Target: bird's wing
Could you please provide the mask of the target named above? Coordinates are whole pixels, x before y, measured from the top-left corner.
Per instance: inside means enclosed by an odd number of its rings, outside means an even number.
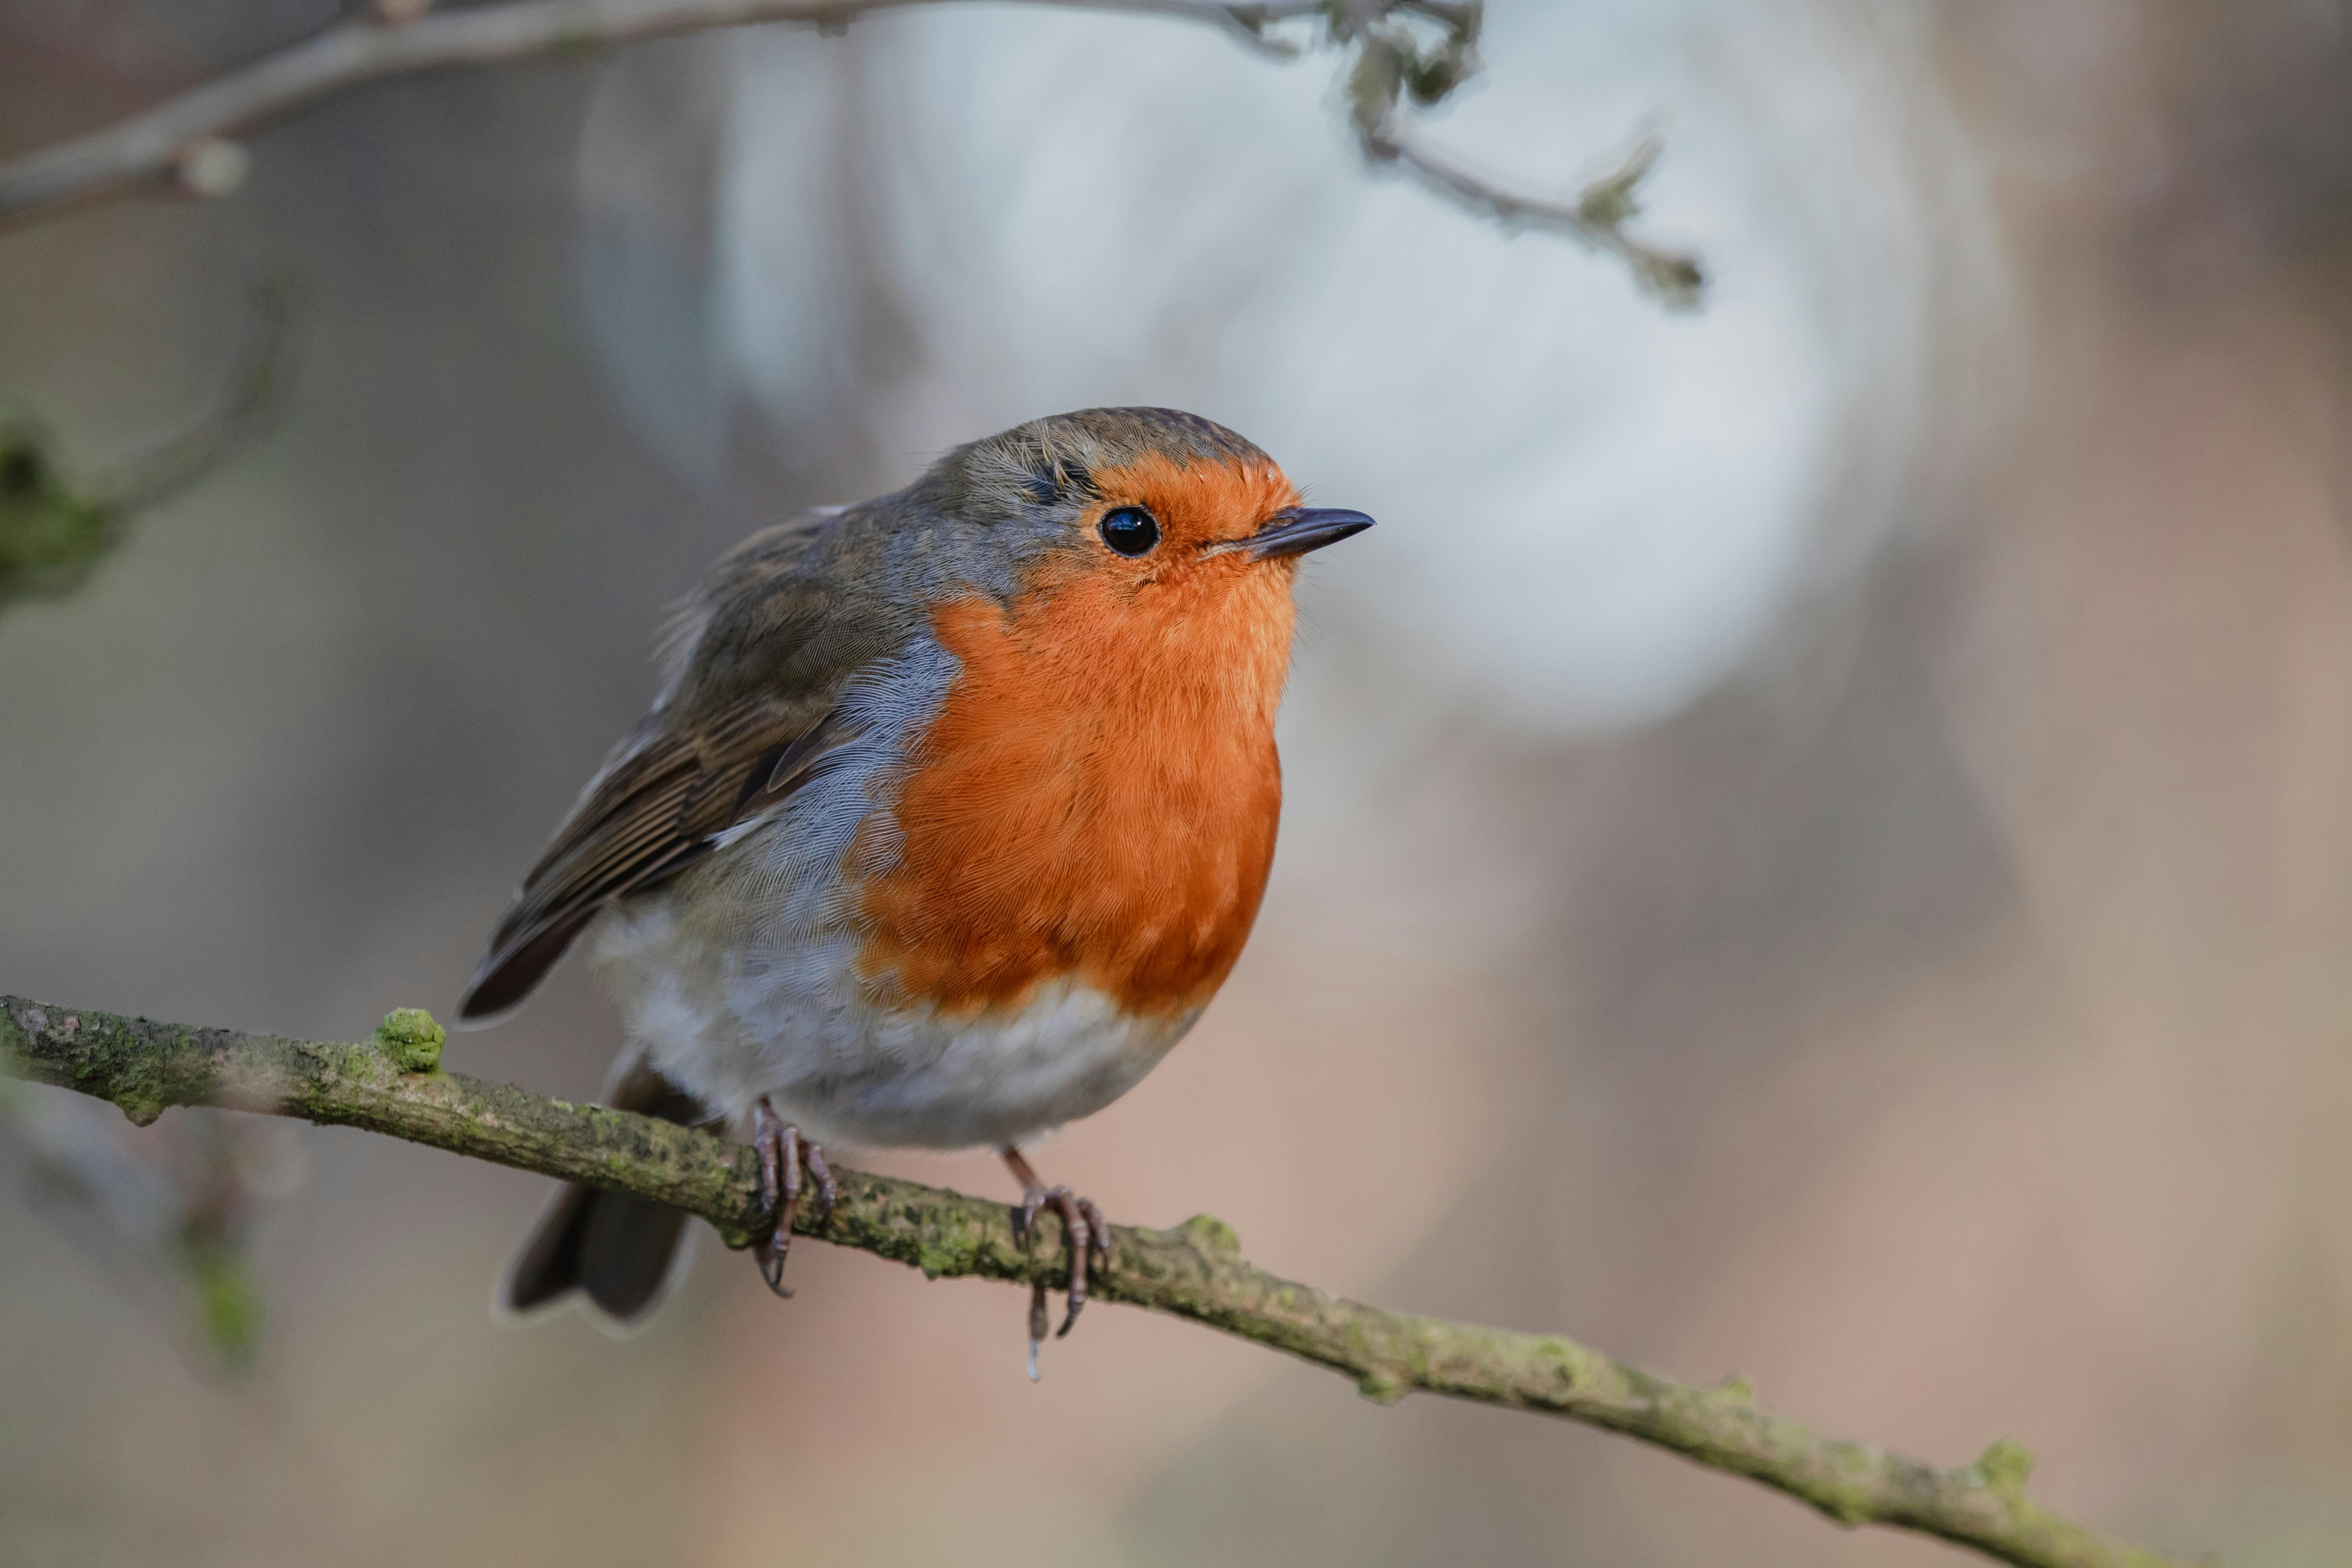
[[[854,672],[885,652],[897,624],[836,577],[809,569],[813,553],[862,509],[832,509],[807,513],[755,533],[718,562],[673,630],[678,667],[662,701],[612,753],[524,881],[458,1006],[462,1019],[485,1019],[519,1005],[597,912],[617,898],[660,885],[709,852],[727,829],[775,807],[802,785],[856,727],[835,712],[835,699]]]
[[[526,879],[459,1004],[461,1019],[493,1017],[520,1003],[596,912],[615,898],[657,886],[700,858],[728,828],[776,806],[808,779],[828,753],[848,737],[848,727],[835,712],[821,710],[812,723],[810,704],[751,695],[689,726],[678,725],[668,710],[656,710],[627,738],[588,788]]]

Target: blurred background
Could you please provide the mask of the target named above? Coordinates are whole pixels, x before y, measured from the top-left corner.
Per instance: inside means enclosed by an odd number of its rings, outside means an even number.
[[[357,1038],[395,1005],[448,1009],[510,887],[606,748],[649,700],[662,612],[731,541],[791,510],[895,489],[945,447],[1050,410],[1122,401],[1190,406],[1257,439],[1322,503],[1364,508],[1383,526],[1306,571],[1281,849],[1254,945],[1197,1033],[1139,1091],[1048,1145],[1040,1163],[1132,1224],[1220,1214],[1266,1267],[1389,1305],[1566,1333],[1698,1383],[1737,1372],[1794,1415],[1947,1463],[2017,1436],[2051,1505],[2165,1547],[2251,1565],[2352,1563],[2352,511],[2345,458],[2352,401],[2352,16],[2333,2],[1491,0],[1484,78],[1428,130],[1498,178],[1565,192],[1661,134],[1643,234],[1705,256],[1707,308],[1670,314],[1567,239],[1504,232],[1363,166],[1339,117],[1328,55],[1282,66],[1181,24],[979,6],[677,40],[588,58],[373,86],[257,137],[250,184],[217,204],[120,204],[0,235],[0,396],[47,419],[68,464],[99,474],[219,396],[250,333],[255,278],[290,275],[303,322],[293,381],[265,433],[138,528],[78,595],[0,613],[0,989],[54,1001],[316,1037]],[[1101,1307],[1025,1381],[1021,1296],[806,1245],[788,1305],[714,1245],[652,1331],[615,1345],[578,1321],[494,1331],[489,1284],[545,1194],[541,1181],[366,1135],[176,1113],[134,1135],[110,1110],[18,1089],[0,1167],[0,1562],[75,1563],[1922,1563],[1959,1559],[1582,1428],[1423,1400],[1377,1409],[1337,1378],[1192,1326]],[[0,156],[99,125],[334,20],[328,0],[0,0]],[[572,965],[514,1022],[451,1041],[454,1069],[586,1097],[618,1044],[611,1015]],[[885,1156],[877,1168],[1010,1197],[992,1161]],[[232,1262],[179,1279],[190,1213]]]

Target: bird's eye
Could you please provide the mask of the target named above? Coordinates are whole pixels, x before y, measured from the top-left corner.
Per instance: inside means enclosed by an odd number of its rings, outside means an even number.
[[[1105,542],[1118,553],[1129,557],[1139,557],[1153,549],[1160,541],[1160,533],[1158,522],[1149,511],[1138,507],[1123,507],[1109,511],[1099,523],[1099,531]]]

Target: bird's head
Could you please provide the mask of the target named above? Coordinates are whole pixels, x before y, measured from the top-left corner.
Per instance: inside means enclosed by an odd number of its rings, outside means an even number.
[[[1361,512],[1302,508],[1297,489],[1266,453],[1233,432],[1199,416],[1158,407],[1086,410],[1034,421],[950,452],[907,493],[918,516],[947,520],[924,552],[940,585],[932,621],[942,644],[971,666],[1003,664],[1033,695],[1056,708],[1140,700],[1163,710],[1253,715],[1248,732],[1268,735],[1287,668],[1294,620],[1292,587],[1301,555],[1372,526]]]
[[[1306,508],[1281,468],[1254,444],[1207,419],[1167,408],[1093,409],[1040,419],[952,451],[919,487],[968,530],[962,550],[981,552],[999,565],[995,585],[1008,603],[1049,597],[1152,619],[1263,610],[1286,616],[1289,591],[1300,556],[1373,526],[1371,518],[1352,510]]]

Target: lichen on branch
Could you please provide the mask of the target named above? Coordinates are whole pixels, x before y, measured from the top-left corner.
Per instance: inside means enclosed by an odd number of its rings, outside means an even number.
[[[72,481],[59,469],[46,433],[30,419],[19,416],[0,420],[0,606],[19,600],[62,596],[81,584],[121,535],[121,510]]]
[[[1844,1525],[1875,1523],[1932,1535],[2025,1568],[2168,1568],[2178,1561],[2054,1516],[2026,1496],[2031,1455],[2005,1438],[1972,1464],[1941,1469],[1864,1443],[1832,1438],[1759,1405],[1742,1383],[1702,1388],[1674,1382],[1565,1339],[1385,1310],[1276,1276],[1245,1261],[1232,1228],[1202,1215],[1165,1231],[1112,1226],[1110,1266],[1094,1276],[1093,1296],[1194,1321],[1339,1372],[1381,1404],[1421,1392],[1558,1416],[1624,1434],[1787,1493]],[[497,1163],[651,1198],[702,1217],[739,1247],[763,1219],[756,1157],[749,1147],[648,1117],[552,1099],[438,1070],[439,1026],[419,1010],[398,1011],[365,1043],[311,1042],[171,1024],[0,996],[0,1072],[108,1100],[142,1125],[176,1106],[221,1106],[370,1130]],[[836,1166],[841,1198],[826,1218],[801,1213],[796,1233],[908,1264],[927,1275],[1065,1285],[1069,1263],[1057,1226],[1041,1226],[1030,1248],[1016,1236],[1011,1205]]]

